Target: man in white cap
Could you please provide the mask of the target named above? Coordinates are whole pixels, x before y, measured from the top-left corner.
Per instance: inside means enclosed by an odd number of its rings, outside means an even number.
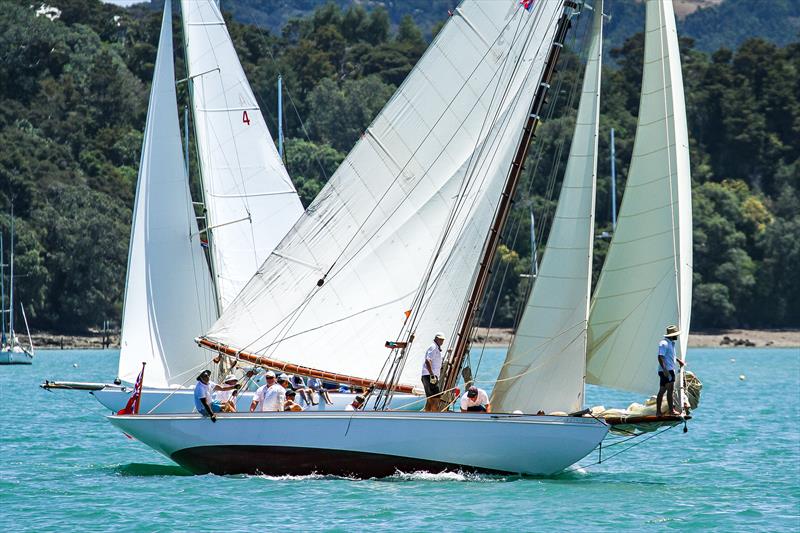
[[[442,352],[441,348],[445,339],[444,334],[440,332],[435,335],[433,342],[426,351],[422,369],[421,378],[426,396],[425,411],[439,411],[439,400],[441,393],[438,384],[438,380],[442,365]]]
[[[223,381],[224,385],[233,388],[215,391],[212,399],[220,404],[223,412],[236,412],[236,404],[235,399],[237,391],[238,379],[235,374],[230,373]]]
[[[491,406],[488,395],[486,391],[475,386],[470,386],[460,400],[460,412],[491,412]]]
[[[667,401],[670,414],[675,415],[682,414],[674,408],[674,384],[675,380],[676,362],[683,368],[684,362],[680,359],[676,357],[674,344],[680,333],[679,329],[676,325],[671,325],[666,328],[666,332],[664,338],[659,342],[658,351],[658,373],[660,381],[660,385],[656,402],[656,416],[661,416],[661,410],[662,402],[665,392],[667,395]]]
[[[250,407],[250,412],[254,412],[260,403],[262,411],[283,411],[284,406],[286,399],[286,390],[276,382],[276,378],[275,373],[271,371],[267,371],[265,375],[266,383],[257,389]]]

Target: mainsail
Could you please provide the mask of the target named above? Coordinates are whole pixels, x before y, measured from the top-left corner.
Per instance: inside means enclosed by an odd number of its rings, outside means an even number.
[[[183,25],[194,122],[207,217],[212,266],[220,311],[227,307],[298,218],[303,211],[299,198],[275,147],[254,95],[244,73],[217,4],[214,0],[182,0]]]
[[[161,387],[181,384],[191,378],[195,369],[210,359],[209,352],[198,348],[191,340],[209,326],[216,317],[213,288],[200,242],[182,154],[173,68],[171,1],[166,0],[144,134],[132,226],[123,315],[119,378],[127,382],[134,382],[144,361],[148,364],[144,377],[148,386]]]
[[[656,372],[656,346],[667,324],[678,324],[682,332],[678,344],[679,354],[685,354],[690,318],[692,279],[692,214],[688,138],[679,50],[672,3],[659,0],[648,0],[646,8],[645,54],[638,124],[630,168],[618,222],[593,299],[589,323],[589,350],[587,364],[587,379],[590,383],[642,393],[653,393],[659,387]]]
[[[602,1],[595,3],[592,33],[572,143],[557,207],[541,265],[513,342],[510,347],[493,391],[492,405],[494,410],[501,412],[520,410],[527,413],[580,410],[583,401],[588,315],[591,279],[602,55]]]
[[[407,386],[418,385],[423,353],[437,330],[454,331],[460,307],[466,298],[492,217],[547,57],[562,2],[536,2],[529,11],[516,0],[466,0],[458,8],[404,82],[306,212],[205,337],[208,342],[315,369],[367,379],[377,379],[389,353],[381,347],[401,334],[408,309],[414,314],[416,339],[397,382]],[[425,296],[414,310],[410,308],[428,271],[432,273]]]

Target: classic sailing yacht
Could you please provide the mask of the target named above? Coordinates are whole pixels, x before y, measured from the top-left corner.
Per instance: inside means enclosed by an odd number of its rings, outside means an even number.
[[[9,296],[9,304],[6,309],[5,288],[5,266],[2,234],[0,234],[0,309],[2,309],[2,316],[0,320],[2,324],[2,334],[0,338],[0,365],[21,364],[32,364],[34,351],[30,333],[25,315],[24,306],[20,305],[20,307],[27,332],[29,344],[26,348],[16,336],[14,326],[14,237],[15,239],[13,208],[12,209],[11,220]]]
[[[144,413],[158,405],[161,412],[192,412],[193,404],[191,386],[200,370],[211,366],[214,354],[199,348],[192,340],[208,329],[302,213],[302,205],[274,145],[215,1],[183,1],[183,21],[190,89],[204,198],[205,228],[199,231],[181,144],[173,63],[171,1],[166,1],[144,135],[130,243],[118,378],[132,384],[146,362],[141,408]],[[84,383],[45,383],[44,387],[88,389],[104,405],[115,411],[124,407],[132,390],[128,386]],[[208,242],[210,262],[202,247]]]
[[[497,245],[567,29],[578,5],[570,1],[529,3],[465,0],[323,191],[200,343],[244,361],[376,388],[379,399],[399,390],[416,390],[427,341],[437,329],[454,333],[441,379],[450,395],[462,373],[469,339]],[[405,413],[381,409],[355,413],[245,413],[220,416],[215,425],[199,415],[112,416],[112,424],[195,472],[329,473],[383,476],[407,469],[455,469],[552,475],[583,457],[604,439],[610,427],[630,421],[624,415],[602,418],[584,413],[584,380],[623,389],[654,392],[655,346],[666,323],[679,323],[683,331],[678,350],[684,355],[691,293],[690,189],[687,134],[676,32],[671,2],[647,1],[645,56],[641,106],[630,176],[615,237],[591,306],[589,302],[599,107],[603,3],[596,2],[590,49],[573,143],[548,246],[516,337],[494,389],[495,413]],[[681,417],[663,416],[652,423],[675,424]],[[390,350],[388,359],[376,351],[385,341]]]

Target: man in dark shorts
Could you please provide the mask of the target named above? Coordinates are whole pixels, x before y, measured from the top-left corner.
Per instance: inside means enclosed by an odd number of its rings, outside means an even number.
[[[661,410],[662,402],[665,392],[667,395],[667,401],[670,414],[675,415],[682,414],[674,408],[674,387],[676,372],[676,362],[683,368],[684,362],[680,359],[676,357],[674,344],[680,333],[677,326],[671,325],[666,328],[666,333],[663,339],[659,342],[658,353],[659,368],[658,372],[660,383],[656,404],[656,416],[661,416]]]
[[[445,339],[443,333],[437,333],[433,342],[426,352],[422,370],[421,377],[426,396],[425,411],[439,411],[439,400],[441,393],[438,383],[438,378],[442,365],[442,354],[441,347]]]

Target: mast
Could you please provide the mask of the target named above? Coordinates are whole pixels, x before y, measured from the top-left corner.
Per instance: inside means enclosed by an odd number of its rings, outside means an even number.
[[[13,347],[15,341],[14,334],[14,235],[14,224],[13,203],[11,209],[11,224],[10,257],[10,283],[9,310],[9,333],[11,337],[10,343]]]
[[[557,24],[554,40],[549,51],[542,78],[531,104],[528,119],[523,129],[522,136],[510,169],[486,242],[483,255],[479,263],[477,276],[467,301],[462,322],[456,336],[456,345],[445,370],[445,378],[443,390],[450,390],[455,386],[465,356],[468,349],[470,333],[482,299],[491,270],[491,265],[499,244],[502,230],[509,215],[519,180],[531,141],[540,122],[540,114],[546,102],[546,98],[555,69],[570,23],[571,15],[578,6],[576,2],[569,0],[564,0],[564,11]]]
[[[612,231],[616,229],[617,216],[616,201],[616,179],[615,156],[615,141],[614,128],[610,128],[610,148],[611,182],[611,205],[612,227]]]
[[[282,77],[280,74],[278,77],[278,85],[277,89],[278,93],[278,111],[277,109],[278,117],[278,150],[281,160],[285,159],[284,158],[284,145],[283,122],[283,114],[282,91]]]
[[[4,349],[6,342],[6,328],[5,305],[5,285],[4,281],[5,271],[3,241],[2,233],[0,233],[0,311],[1,316],[0,321],[2,324],[2,337],[0,337],[0,349]]]

